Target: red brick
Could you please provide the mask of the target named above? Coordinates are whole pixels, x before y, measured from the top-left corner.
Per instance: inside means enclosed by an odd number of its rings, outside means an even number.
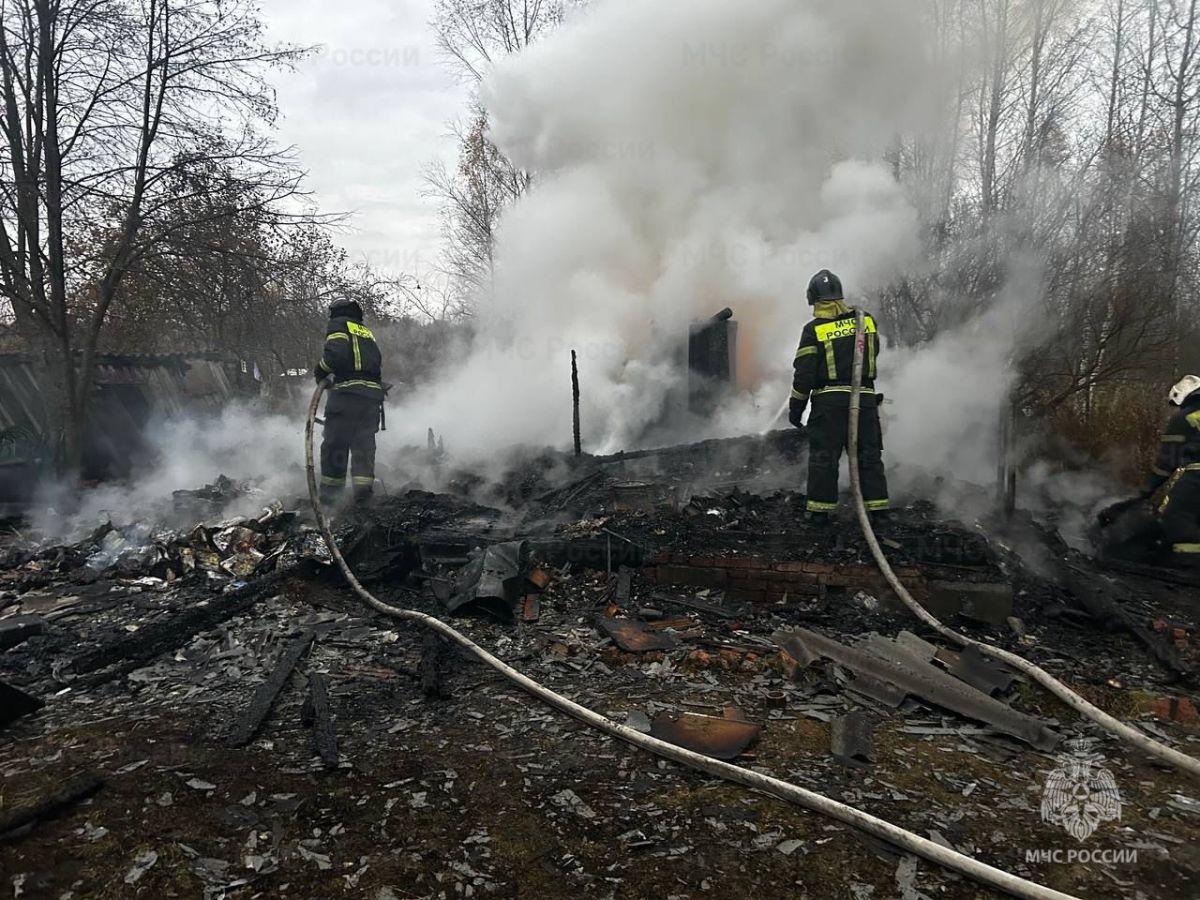
[[[769,581],[778,583],[804,585],[814,585],[819,583],[819,576],[811,574],[801,573],[790,573],[779,572],[775,573],[764,573],[762,577]]]
[[[741,589],[731,589],[726,592],[727,599],[735,602],[757,604],[763,604],[766,600],[766,594],[762,591],[753,591]]]
[[[705,587],[720,587],[726,583],[728,576],[726,572],[721,569],[671,565],[673,566],[659,566],[657,570],[657,583],[674,584],[682,584]]]
[[[815,582],[810,584],[802,584],[792,585],[788,587],[788,593],[793,595],[822,597],[824,593],[824,587]]]
[[[1200,721],[1200,715],[1191,700],[1185,696],[1159,698],[1154,701],[1153,707],[1154,715],[1163,720],[1193,725]]]
[[[718,565],[724,568],[735,569],[769,569],[769,564],[762,560],[750,558],[726,558],[728,559],[718,560]]]
[[[808,564],[796,561],[794,562],[783,562],[774,564],[774,570],[778,572],[798,574],[803,573],[808,571]]]
[[[836,574],[851,578],[862,580],[878,577],[880,573],[877,568],[857,565],[850,565],[836,567]]]
[[[811,574],[822,575],[829,575],[833,574],[835,570],[833,566],[826,564],[809,562],[804,564],[804,571]]]
[[[688,560],[688,565],[698,567],[713,568],[721,565],[721,561],[714,558],[697,558],[693,557]]]

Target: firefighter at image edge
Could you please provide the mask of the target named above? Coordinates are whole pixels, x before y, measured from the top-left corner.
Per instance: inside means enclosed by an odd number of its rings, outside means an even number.
[[[332,384],[326,401],[323,437],[320,454],[321,473],[320,494],[322,504],[332,511],[344,502],[347,471],[351,474],[355,506],[365,506],[373,496],[375,477],[376,436],[382,424],[385,387],[382,381],[382,355],[372,331],[363,325],[363,310],[356,301],[340,299],[329,306],[330,315],[322,357],[313,373],[319,383],[332,375]]]
[[[1157,460],[1143,490],[1142,499],[1151,501],[1166,541],[1171,563],[1192,567],[1200,565],[1200,376],[1188,375],[1175,385],[1169,396],[1170,403],[1177,407],[1166,426]]]
[[[809,459],[806,518],[826,523],[838,507],[840,460],[848,448],[850,400],[857,329],[857,312],[846,305],[841,279],[827,269],[812,277],[806,295],[816,317],[805,326],[795,358],[789,418],[792,425],[800,429],[806,408],[812,406],[808,423]],[[864,499],[874,521],[886,519],[890,508],[887,480],[882,457],[883,443],[875,381],[880,348],[876,322],[872,316],[864,313],[866,345],[864,360],[858,455]]]

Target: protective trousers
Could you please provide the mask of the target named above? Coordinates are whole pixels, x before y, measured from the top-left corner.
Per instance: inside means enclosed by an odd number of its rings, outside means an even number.
[[[1173,561],[1183,564],[1200,565],[1200,464],[1178,469],[1164,488],[1158,508],[1158,513],[1167,545]]]
[[[849,433],[849,395],[845,393],[814,396],[808,425],[809,451],[808,498],[807,510],[812,513],[831,513],[837,509],[839,492],[839,469],[842,456],[848,449]],[[858,457],[863,491],[868,511],[883,512],[889,509],[888,485],[882,456],[883,440],[876,396],[864,393],[860,415]]]
[[[351,470],[354,499],[360,503],[367,501],[373,493],[375,476],[376,436],[380,420],[380,403],[377,399],[352,393],[339,392],[335,389],[328,397],[325,410],[325,420],[321,450],[321,497],[323,505],[334,506],[341,502],[344,496],[347,471]]]

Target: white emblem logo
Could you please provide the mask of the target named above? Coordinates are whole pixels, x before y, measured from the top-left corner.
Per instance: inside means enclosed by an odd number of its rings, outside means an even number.
[[[1059,767],[1050,773],[1043,790],[1041,810],[1043,822],[1060,826],[1079,842],[1085,841],[1105,822],[1121,820],[1121,798],[1115,779],[1111,772],[1103,767],[1104,757],[1091,751],[1092,739],[1079,738],[1069,742],[1070,753],[1059,757]]]

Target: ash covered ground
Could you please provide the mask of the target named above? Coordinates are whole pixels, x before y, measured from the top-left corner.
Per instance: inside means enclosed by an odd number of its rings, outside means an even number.
[[[260,513],[228,520],[223,508],[246,509],[250,487],[229,481],[176,497],[177,512],[195,526],[167,530],[148,522],[101,526],[75,544],[38,545],[13,537],[0,572],[0,682],[45,705],[0,730],[0,885],[22,897],[701,897],[771,892],[790,897],[981,897],[982,888],[832,821],[647,755],[544,708],[472,658],[361,604],[331,565],[304,498],[260,497]],[[1178,897],[1200,892],[1200,787],[1119,744],[1023,679],[951,652],[888,595],[849,516],[834,535],[803,523],[797,461],[786,438],[691,445],[663,453],[576,461],[546,455],[517,467],[499,484],[445,472],[446,493],[407,489],[379,499],[368,514],[338,521],[338,541],[368,588],[388,603],[437,615],[542,684],[622,723],[815,790],[1004,869],[1082,897]],[[889,553],[916,594],[956,627],[1032,659],[1107,711],[1194,755],[1200,752],[1195,706],[1198,585],[1166,572],[1103,571],[1027,515],[1008,522],[953,518],[913,496],[882,534]],[[1080,753],[1111,774],[1120,792],[1120,818],[1103,820],[1082,843],[1042,815],[1047,779]],[[803,665],[779,647],[778,632],[802,628],[866,656],[916,652],[919,683],[907,689],[875,683],[846,658]],[[960,682],[963,707],[951,709],[921,692],[940,677]],[[1050,863],[1044,854],[1085,849],[1103,856],[1083,864]]]

